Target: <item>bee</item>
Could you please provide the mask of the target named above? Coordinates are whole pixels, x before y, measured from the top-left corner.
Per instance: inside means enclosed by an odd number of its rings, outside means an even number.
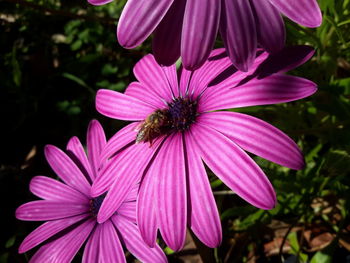
[[[136,137],[136,143],[140,143],[141,141],[146,142],[150,142],[150,145],[152,145],[153,140],[160,136],[169,132],[171,127],[171,123],[170,119],[169,112],[166,108],[161,110],[157,110],[148,116],[142,124],[141,124]]]

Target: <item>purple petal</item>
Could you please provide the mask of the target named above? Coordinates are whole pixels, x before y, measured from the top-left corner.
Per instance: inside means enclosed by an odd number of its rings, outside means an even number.
[[[220,33],[222,37],[229,56],[235,67],[242,71],[247,71],[253,63],[256,54],[257,42],[255,22],[252,10],[251,9],[249,1],[245,0],[223,0],[220,28]]]
[[[190,214],[190,220],[189,224],[192,230],[199,239],[207,246],[212,247],[216,247],[220,245],[222,238],[221,222],[209,182],[208,177],[201,159],[199,155],[195,151],[197,147],[191,136],[185,136],[187,159],[188,173],[189,203],[190,206],[188,210]]]
[[[282,0],[269,0],[271,4],[272,4],[281,12],[289,18],[295,22],[299,24],[307,27],[311,27],[311,28],[320,26],[322,22],[322,16],[321,11],[316,0],[292,0],[288,1]]]
[[[111,2],[114,0],[88,0],[88,1],[90,4],[98,6],[106,4]]]
[[[181,36],[182,30],[183,20],[185,9],[186,4],[186,0],[176,0],[172,5],[163,19],[158,26],[154,32],[154,35],[152,45],[153,52],[156,59],[159,64],[168,66],[174,64],[180,55]]]
[[[225,136],[211,128],[203,126],[197,124],[193,124],[190,133],[192,140],[197,142],[197,150],[205,162],[214,173],[231,189],[238,195],[248,202],[257,207],[263,209],[271,209],[275,207],[276,201],[276,196],[273,187],[263,172],[258,166],[244,151]],[[217,154],[219,148],[221,154]]]
[[[62,151],[58,148],[52,145],[46,145],[44,150],[45,156],[47,160],[51,167],[58,176],[68,185],[72,187],[81,192],[87,196],[89,196],[90,192],[90,186],[86,178],[81,171],[69,157]]]
[[[138,184],[135,184],[128,194],[124,202],[136,201],[138,194],[140,186],[139,182]]]
[[[208,0],[204,1],[198,0],[193,0],[191,1],[187,1],[183,25],[181,48],[182,63],[187,70],[194,70],[200,67],[208,57],[214,45],[219,25],[221,2],[217,0]]]
[[[143,42],[154,30],[163,18],[167,12],[174,0],[150,0],[146,1],[134,0],[128,0],[120,17],[118,26],[117,33],[118,40],[121,45],[126,48],[133,48],[137,46]]]
[[[101,226],[100,243],[100,247],[99,245],[100,253],[100,260],[103,262],[126,262],[125,255],[118,236],[116,230],[111,221],[107,221]]]
[[[185,242],[186,233],[187,213],[186,180],[186,176],[182,134],[180,133],[175,133],[164,142],[153,164],[156,166],[154,171],[157,175],[158,182],[156,182],[157,188],[156,192],[157,200],[157,216],[159,220],[159,228],[163,238],[166,243],[172,250],[177,251],[181,249]]]
[[[110,173],[114,175],[114,181],[105,198],[98,215],[98,222],[105,222],[118,208],[126,198],[128,194],[134,185],[139,182],[142,175],[143,170],[152,156],[154,152],[157,148],[155,144],[150,148],[148,143],[143,143],[131,146],[126,150],[126,154],[119,160],[117,164],[113,164],[113,162],[109,162],[109,164],[112,164],[103,171],[107,174]]]
[[[73,188],[54,179],[48,177],[42,176],[37,176],[31,179],[30,186],[30,191],[37,196],[41,198],[46,200],[57,201],[69,202],[74,203],[82,203],[90,201],[85,195]]]
[[[168,80],[163,68],[157,63],[153,55],[149,54],[140,59],[134,67],[133,71],[135,76],[138,80],[143,86],[147,87],[148,90],[152,90],[157,96],[159,98],[164,102],[170,102],[172,99],[175,90],[171,86]]]
[[[89,177],[92,180],[94,177],[94,173],[92,170],[86,154],[84,149],[78,137],[74,136],[69,141],[67,147],[67,152],[71,155],[69,155],[72,159],[85,175]]]
[[[88,156],[89,162],[93,171],[92,174],[93,181],[98,173],[98,171],[100,160],[100,156],[103,148],[105,147],[106,143],[106,139],[104,131],[100,123],[96,120],[92,120],[89,124],[87,134],[87,146]]]
[[[119,151],[129,144],[136,141],[135,140],[137,135],[137,127],[141,124],[137,122],[135,122],[128,125],[122,129],[117,132],[112,138],[108,140],[107,144],[103,149],[100,156],[100,160],[103,162],[110,158],[114,155]]]
[[[278,10],[267,1],[256,0],[252,0],[250,3],[252,4],[252,8],[254,12],[256,20],[256,25],[258,41],[263,48],[269,52],[276,52],[283,48],[285,43],[285,29],[284,22]]]
[[[97,224],[96,227],[92,231],[88,240],[85,246],[82,259],[82,263],[100,262],[99,251],[99,247],[101,232],[101,226],[103,225]]]
[[[145,243],[142,238],[139,230],[137,226],[133,223],[122,217],[116,216],[112,216],[112,220],[114,224],[118,230],[124,242],[127,249],[138,259],[143,262],[147,262],[151,263],[155,262],[159,263],[163,262],[167,262],[166,257],[160,247],[157,245],[153,248],[148,247]]]
[[[71,262],[73,258],[88,237],[92,230],[95,224],[95,219],[89,219],[66,234],[58,239],[48,243],[40,248],[33,256],[30,261],[31,263],[38,262],[54,262],[67,263]]]
[[[131,222],[136,223],[136,201],[132,202],[125,202],[121,204],[117,211],[118,215],[122,216]]]
[[[145,86],[145,85],[138,82],[131,82],[126,89],[124,94],[135,98],[139,100],[144,101],[149,104],[156,108],[164,108],[166,104],[164,102],[155,92],[154,90]]]
[[[254,79],[243,85],[233,88],[220,88],[208,90],[201,99],[201,111],[207,111],[252,106],[274,104],[288,102],[301,99],[310,96],[317,91],[316,84],[308,80],[302,78],[291,76],[275,74],[267,78],[261,79]]]
[[[287,167],[298,170],[303,168],[305,164],[303,156],[295,142],[282,132],[273,126],[263,121],[245,114],[230,112],[213,112],[211,113],[201,115],[197,120],[203,125],[209,126],[214,129],[222,133],[245,150],[262,157],[266,159]]]
[[[112,90],[101,89],[97,91],[96,100],[96,107],[97,111],[104,115],[115,119],[126,120],[143,120],[150,114],[157,109],[153,106],[140,100],[135,98]]]
[[[19,248],[19,253],[24,253],[56,234],[62,230],[80,221],[89,216],[89,214],[82,214],[84,215],[80,215],[62,219],[59,220],[49,221],[41,225],[33,231],[24,239]]]
[[[88,212],[90,207],[88,202],[79,204],[66,202],[49,201],[43,200],[37,200],[39,201],[34,201],[26,203],[17,208],[16,213],[16,218],[21,220],[28,221],[42,221],[49,220],[62,219],[67,217],[79,215]]]
[[[269,55],[266,60],[261,63],[258,67],[255,73],[259,79],[264,78],[276,73],[283,73],[293,69],[303,64],[311,58],[315,52],[313,48],[309,46],[303,45],[295,46],[286,47],[276,53]]]

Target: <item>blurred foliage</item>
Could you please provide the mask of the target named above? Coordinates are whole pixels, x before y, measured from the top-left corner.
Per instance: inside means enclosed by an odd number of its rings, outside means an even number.
[[[99,88],[108,88],[121,91],[133,80],[132,67],[142,56],[150,51],[149,41],[135,50],[125,50],[118,45],[115,34],[116,25],[125,1],[116,1],[105,6],[93,7],[81,0],[64,1],[56,0],[1,0],[0,5],[0,109],[2,118],[0,162],[0,196],[3,204],[1,209],[2,229],[0,240],[0,262],[27,262],[33,252],[20,256],[16,252],[21,241],[37,224],[29,222],[20,222],[14,219],[14,209],[25,201],[34,200],[28,189],[28,182],[35,174],[52,174],[45,162],[42,151],[44,144],[51,143],[62,148],[71,136],[76,135],[84,139],[88,121],[96,117],[103,123],[109,137],[126,123],[106,119],[94,110],[94,95]],[[221,215],[224,239],[222,245],[216,249],[198,248],[200,255],[209,253],[219,262],[345,262],[350,260],[350,114],[350,1],[318,0],[325,18],[322,26],[316,29],[303,28],[287,20],[287,44],[308,44],[316,48],[315,56],[309,62],[289,73],[307,78],[319,84],[319,91],[310,98],[286,104],[239,109],[267,121],[284,131],[296,141],[304,152],[307,164],[304,170],[294,171],[274,164],[260,158],[254,157],[273,183],[277,193],[278,205],[274,210],[265,211],[254,208],[229,191],[214,175],[209,176]],[[171,261],[179,262],[182,255],[166,249]],[[205,261],[211,262],[210,256]]]

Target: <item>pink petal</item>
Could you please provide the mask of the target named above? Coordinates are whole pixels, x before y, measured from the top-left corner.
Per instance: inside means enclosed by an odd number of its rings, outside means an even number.
[[[153,106],[136,98],[111,90],[101,89],[97,91],[96,100],[96,107],[97,111],[104,115],[115,119],[126,120],[143,120],[150,114],[157,109]]]
[[[181,36],[182,30],[183,20],[185,9],[186,4],[186,0],[176,0],[172,5],[163,19],[154,31],[154,35],[152,45],[153,52],[156,59],[159,64],[168,66],[173,64],[176,62],[180,55]]]
[[[78,166],[85,176],[88,176],[91,181],[94,177],[93,176],[93,172],[84,149],[78,137],[74,136],[69,141],[67,147],[67,152],[69,156],[75,163]]]
[[[311,27],[311,28],[320,26],[322,22],[322,16],[321,11],[316,0],[292,0],[288,1],[282,0],[269,0],[277,9],[289,18],[295,22],[299,24],[307,27]]]
[[[185,242],[186,233],[187,213],[186,176],[182,135],[181,133],[175,133],[164,142],[153,164],[155,167],[154,173],[157,174],[156,179],[156,183],[157,187],[156,191],[157,203],[157,216],[159,220],[159,228],[163,238],[166,243],[172,250],[177,251],[181,249]]]
[[[75,203],[84,203],[90,202],[88,198],[80,192],[73,188],[54,179],[48,177],[42,176],[35,176],[30,183],[30,191],[37,196],[43,199],[53,201],[59,201]]]
[[[283,48],[285,43],[285,28],[283,20],[278,10],[267,1],[256,0],[252,0],[251,3],[255,15],[257,31],[258,41],[263,48],[269,52],[276,52]]]
[[[95,228],[92,231],[88,240],[85,246],[82,259],[82,263],[88,263],[95,262],[99,262],[100,259],[99,254],[99,247],[101,232],[101,226],[103,225],[97,224]]]
[[[239,145],[243,149],[269,160],[284,166],[294,169],[302,169],[305,165],[303,156],[295,142],[282,132],[273,126],[259,119],[243,114],[231,112],[212,112],[200,116],[197,121],[203,125],[209,126],[214,129],[220,132]]]
[[[136,201],[137,198],[140,185],[139,183],[137,184],[135,184],[130,191],[127,196],[124,202]]]
[[[163,262],[167,262],[166,256],[159,246],[157,245],[153,248],[148,247],[145,243],[142,238],[139,230],[137,226],[133,223],[122,217],[117,216],[113,216],[112,219],[113,222],[116,227],[121,235],[127,249],[138,259],[143,262],[147,262],[151,263],[155,262],[159,263]]]
[[[128,0],[120,17],[118,26],[117,33],[118,40],[121,45],[126,48],[133,48],[137,46],[143,42],[154,30],[163,18],[167,12],[174,0],[150,0],[146,1],[134,0]]]
[[[126,262],[125,255],[118,236],[116,230],[111,221],[107,221],[101,226],[100,243],[100,247],[99,245],[100,253],[100,260],[103,262]]]
[[[152,89],[157,95],[160,98],[165,102],[169,102],[172,100],[174,91],[169,82],[163,68],[156,61],[153,55],[149,54],[138,61],[133,70],[135,76],[143,86],[147,87],[148,90]]]
[[[136,223],[136,201],[132,201],[134,202],[125,202],[121,204],[117,211],[117,214],[125,218],[131,222]]]
[[[248,71],[249,68],[253,63],[256,54],[257,42],[255,22],[252,10],[251,9],[249,1],[245,0],[223,0],[222,13],[220,27],[220,33],[223,39],[226,49],[231,60],[235,67],[242,71]]]
[[[190,136],[192,136],[191,140],[197,142],[197,149],[196,149],[210,169],[231,189],[238,195],[256,207],[263,209],[273,209],[276,203],[276,198],[274,190],[271,184],[263,172],[251,158],[240,148],[225,136],[211,128],[203,126],[194,123],[191,127]]]
[[[80,221],[89,216],[89,214],[82,214],[84,215],[80,215],[62,219],[59,220],[49,221],[41,225],[33,231],[24,239],[19,248],[19,253],[24,253],[56,234],[62,230],[74,224],[79,221]]]
[[[100,158],[101,153],[106,144],[106,139],[104,131],[100,123],[96,120],[92,120],[89,124],[87,134],[87,146],[88,158],[90,165],[91,163],[92,172],[91,176],[94,181],[95,178],[98,173]]]
[[[44,150],[45,156],[47,160],[51,167],[58,176],[68,185],[72,187],[81,192],[87,196],[89,196],[90,192],[90,186],[86,178],[81,171],[69,157],[62,151],[58,148],[52,145],[46,145]]]
[[[142,143],[133,145],[126,149],[123,158],[120,158],[117,163],[109,162],[102,174],[104,173],[108,174],[109,173],[114,175],[113,183],[107,194],[101,207],[98,216],[98,222],[102,223],[106,221],[119,207],[124,201],[135,184],[139,182],[142,176],[143,170],[153,155],[154,152],[157,148],[157,144],[150,147],[148,143]]]
[[[137,135],[137,127],[141,124],[137,122],[133,122],[120,130],[110,139],[108,140],[107,144],[102,150],[100,157],[101,165],[108,159],[115,155],[116,153],[125,147],[129,144],[136,141],[135,140]]]
[[[106,4],[111,2],[114,0],[88,0],[88,1],[90,4],[98,6]]]
[[[153,89],[146,86],[145,85],[138,82],[131,82],[126,89],[124,94],[133,97],[142,101],[144,101],[149,104],[156,108],[160,109],[165,107],[166,105],[162,99],[161,100],[159,96]]]
[[[243,85],[233,88],[220,88],[207,90],[201,99],[201,111],[207,111],[251,106],[283,103],[301,99],[310,96],[317,91],[316,84],[308,80],[302,78],[291,76],[275,74],[267,78],[261,79],[254,79]]]
[[[95,224],[95,220],[89,219],[72,230],[70,232],[55,240],[46,244],[39,249],[30,260],[31,263],[36,263],[43,262],[47,263],[52,262],[67,263],[71,262],[74,257],[80,248],[88,237],[92,230]]]
[[[216,247],[220,245],[222,237],[221,223],[216,204],[212,192],[206,171],[200,157],[196,152],[197,145],[192,141],[192,137],[185,134],[185,138],[186,146],[185,150],[187,155],[188,178],[189,198],[190,199],[189,206],[190,220],[189,224],[192,230],[199,239],[207,246],[212,247]]]
[[[42,221],[49,220],[62,219],[68,217],[79,215],[88,212],[90,207],[88,202],[80,204],[65,202],[50,201],[42,200],[37,200],[39,201],[34,201],[26,203],[17,208],[16,213],[16,218],[21,220],[28,221]]]
[[[214,45],[219,25],[220,12],[221,6],[221,1],[213,0],[207,0],[205,1],[197,0],[187,1],[183,25],[181,48],[182,65],[188,70],[194,70],[200,67],[208,57]]]

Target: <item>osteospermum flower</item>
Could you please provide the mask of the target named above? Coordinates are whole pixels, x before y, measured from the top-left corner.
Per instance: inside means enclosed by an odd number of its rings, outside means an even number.
[[[126,48],[133,48],[139,45],[153,33],[153,52],[158,63],[165,65],[171,65],[181,56],[183,65],[186,69],[193,70],[202,65],[208,57],[213,46],[216,37],[219,30],[233,64],[240,70],[247,71],[254,61],[258,44],[269,52],[276,52],[284,46],[285,36],[285,29],[281,14],[286,16],[298,24],[309,27],[316,27],[321,24],[322,18],[320,10],[316,0],[205,0],[197,1],[175,0],[128,0],[120,18],[117,31],[117,36],[120,44]],[[91,4],[98,5],[109,3],[114,0],[88,0]]]
[[[26,237],[20,246],[19,253],[23,253],[44,242],[29,262],[61,262],[70,262],[86,240],[82,262],[126,262],[121,243],[135,256],[145,262],[167,262],[166,258],[160,247],[149,248],[143,241],[136,225],[136,202],[135,202],[138,186],[135,184],[110,219],[101,224],[97,223],[96,217],[104,196],[92,198],[90,194],[91,183],[95,180],[98,173],[99,155],[106,142],[103,129],[97,121],[92,121],[89,126],[87,138],[88,157],[85,153],[82,145],[77,137],[73,137],[67,145],[68,155],[54,146],[48,144],[45,148],[45,156],[51,167],[64,183],[45,176],[35,176],[30,183],[31,192],[44,200],[34,201],[24,204],[17,209],[16,214],[17,219],[29,221],[48,221],[36,229]]]
[[[159,66],[152,55],[147,55],[134,66],[134,73],[138,81],[130,84],[124,94],[110,90],[99,90],[96,99],[96,107],[99,112],[111,118],[134,121],[116,134],[109,142],[103,151],[102,160],[115,155],[111,161],[102,169],[101,174],[92,187],[92,195],[97,196],[109,190],[98,215],[98,222],[104,222],[113,214],[114,206],[118,207],[126,194],[136,181],[142,180],[137,201],[137,221],[142,235],[147,243],[152,247],[155,243],[158,228],[166,243],[174,250],[180,250],[184,243],[187,223],[204,244],[211,247],[219,245],[221,241],[221,227],[218,213],[203,162],[231,189],[238,195],[256,207],[269,210],[275,206],[276,199],[274,190],[264,173],[245,150],[281,165],[294,169],[301,169],[304,165],[304,159],[296,144],[286,135],[278,129],[263,121],[245,114],[220,110],[243,107],[288,102],[306,97],[316,92],[316,84],[303,78],[285,75],[284,72],[302,64],[312,56],[313,50],[307,45],[284,49],[278,54],[269,56],[266,52],[259,52],[252,69],[248,73],[237,72],[222,48],[214,50],[209,58],[201,68],[193,72],[182,69],[179,73],[179,81],[175,65],[168,67]]]

